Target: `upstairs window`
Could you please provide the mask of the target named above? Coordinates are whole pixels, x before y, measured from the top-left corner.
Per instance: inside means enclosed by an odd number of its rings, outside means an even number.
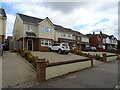
[[[52,30],[50,28],[46,27],[42,27],[42,32],[50,32]]]
[[[61,37],[66,37],[66,34],[65,33],[61,33]]]
[[[68,37],[70,37],[70,34],[68,34]]]
[[[29,32],[33,32],[34,28],[32,25],[28,25],[27,28],[27,29]]]
[[[74,41],[76,38],[74,35],[73,37]]]
[[[98,41],[100,41],[101,40],[98,36]]]
[[[78,40],[80,40],[80,37],[78,37]]]

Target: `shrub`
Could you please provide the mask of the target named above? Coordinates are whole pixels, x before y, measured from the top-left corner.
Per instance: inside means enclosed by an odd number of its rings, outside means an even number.
[[[100,60],[100,55],[96,54],[96,57],[95,55],[96,60]]]
[[[33,56],[29,56],[28,59],[29,62],[32,62],[33,60]]]
[[[31,62],[32,66],[36,68],[37,68],[37,64],[35,62]]]
[[[49,60],[47,59],[44,60],[46,61],[44,62],[49,63]]]

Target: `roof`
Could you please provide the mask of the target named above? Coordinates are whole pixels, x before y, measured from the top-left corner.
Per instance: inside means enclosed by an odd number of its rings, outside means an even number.
[[[0,13],[3,17],[7,18],[5,11],[3,8],[0,8]]]
[[[45,19],[42,19],[30,16],[18,13],[17,13],[21,18],[23,21],[27,23],[38,24],[44,20]],[[83,35],[83,34],[77,31],[75,31],[71,29],[63,27],[59,25],[53,24],[55,27],[54,29],[57,31],[64,32],[69,32],[73,34],[74,35]],[[48,17],[45,18],[50,19]]]
[[[45,19],[42,19],[30,16],[21,14],[18,13],[18,14],[24,22],[30,23],[37,24],[44,20]]]
[[[68,32],[73,34],[74,35],[83,35],[83,34],[77,31],[75,31],[71,29],[63,27],[59,25],[54,24],[56,32],[57,31],[64,32]]]

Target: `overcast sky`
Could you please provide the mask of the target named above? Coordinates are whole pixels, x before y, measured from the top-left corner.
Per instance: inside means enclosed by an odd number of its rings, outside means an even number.
[[[31,16],[42,18],[49,17],[50,20],[55,24],[61,25],[64,27],[70,28],[74,30],[78,31],[84,34],[88,34],[93,32],[94,30],[97,34],[100,31],[109,35],[115,35],[118,39],[118,2],[25,2],[21,1],[23,2],[2,2],[1,6],[6,10],[7,18],[7,35],[12,35],[13,27],[15,21],[16,13],[20,13],[25,14]]]

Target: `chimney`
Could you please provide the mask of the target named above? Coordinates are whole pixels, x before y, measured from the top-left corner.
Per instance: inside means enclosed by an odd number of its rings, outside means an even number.
[[[93,30],[93,35],[95,35],[95,32]]]
[[[102,35],[102,31],[100,31],[101,36]]]

